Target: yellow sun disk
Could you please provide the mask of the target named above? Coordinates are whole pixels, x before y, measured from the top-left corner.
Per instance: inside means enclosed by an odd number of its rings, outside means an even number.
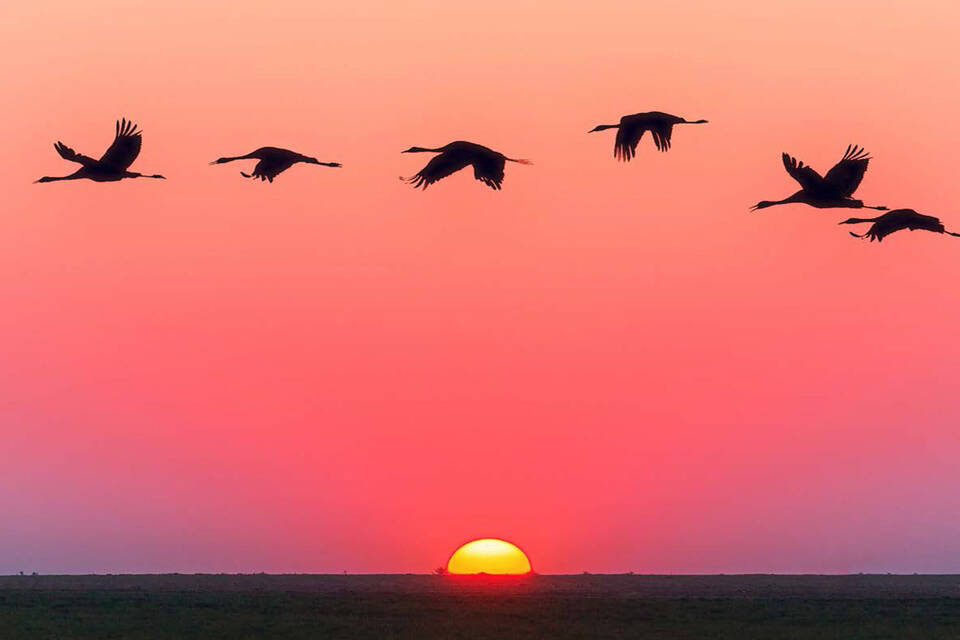
[[[526,574],[531,572],[531,565],[525,553],[515,545],[503,540],[491,538],[484,538],[469,542],[461,546],[453,553],[448,562],[447,571],[452,574],[480,574],[511,575]]]

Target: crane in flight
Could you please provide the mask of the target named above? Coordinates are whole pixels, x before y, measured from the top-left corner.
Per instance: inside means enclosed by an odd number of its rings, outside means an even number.
[[[701,119],[694,121],[689,121],[684,118],[663,112],[654,111],[622,116],[618,124],[598,125],[587,133],[597,132],[613,128],[618,129],[614,147],[614,156],[620,161],[630,161],[636,154],[636,148],[644,133],[649,131],[658,150],[662,152],[668,151],[671,147],[672,132],[674,125],[683,124],[703,124],[709,121]]]
[[[78,153],[58,140],[53,146],[63,159],[80,164],[80,169],[66,176],[43,176],[35,182],[42,183],[67,180],[88,179],[99,182],[107,182],[118,181],[125,178],[148,178],[165,179],[160,174],[148,175],[128,170],[140,153],[142,142],[142,131],[137,130],[136,125],[125,119],[116,122],[114,141],[101,158],[97,159]]]
[[[330,167],[341,167],[341,163],[333,162],[321,162],[315,158],[306,156],[290,150],[274,147],[262,147],[245,155],[232,157],[222,157],[210,163],[212,165],[247,159],[255,159],[259,160],[251,174],[240,172],[243,177],[264,180],[271,182],[281,173],[296,163],[312,164]]]
[[[800,203],[819,208],[867,208],[886,211],[887,207],[865,205],[862,200],[853,199],[852,196],[861,183],[871,158],[865,150],[859,146],[849,145],[842,159],[823,176],[809,166],[785,153],[782,154],[783,165],[788,173],[802,188],[790,196],[778,201],[760,201],[750,209],[757,210],[783,204]]]
[[[503,154],[478,144],[462,141],[455,141],[438,148],[411,147],[401,153],[416,153],[427,152],[440,154],[431,159],[417,174],[408,178],[399,178],[416,187],[425,189],[432,184],[472,164],[475,179],[495,190],[500,190],[505,176],[505,165],[507,161],[528,165],[534,164],[530,160],[509,158]]]
[[[925,230],[937,233],[960,237],[960,233],[951,232],[946,230],[942,222],[937,217],[921,214],[911,209],[895,209],[874,218],[850,218],[839,223],[844,224],[872,223],[871,227],[863,234],[850,233],[853,237],[868,238],[871,242],[875,240],[881,242],[888,235],[905,229],[912,230]]]

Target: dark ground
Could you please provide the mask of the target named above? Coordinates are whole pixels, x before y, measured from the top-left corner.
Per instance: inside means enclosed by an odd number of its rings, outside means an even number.
[[[229,639],[412,638],[577,638],[826,640],[840,638],[960,640],[960,576],[897,576],[875,575],[835,576],[662,576],[602,575],[459,578],[411,575],[359,576],[275,575],[128,575],[120,576],[0,576],[0,640],[41,639]]]

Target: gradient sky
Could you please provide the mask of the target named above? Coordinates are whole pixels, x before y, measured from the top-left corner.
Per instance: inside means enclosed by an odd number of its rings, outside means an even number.
[[[0,31],[2,159],[0,225],[0,572],[293,571],[424,572],[442,564],[462,541],[500,535],[522,546],[539,572],[753,572],[960,571],[959,240],[922,232],[896,234],[880,245],[855,240],[835,224],[849,213],[788,206],[751,214],[748,205],[793,193],[779,156],[786,150],[825,172],[853,141],[875,155],[858,195],[870,203],[916,208],[960,229],[954,142],[960,138],[956,27],[960,5],[945,0],[596,2],[492,0],[483,6],[450,2],[149,2],[92,1],[18,3],[5,9]],[[428,158],[398,153],[411,145],[434,146],[469,139],[537,164],[510,166],[499,194],[461,173],[421,193],[398,181]],[[135,170],[164,173],[169,180],[35,185],[32,180],[73,170],[51,148],[56,139],[95,157],[109,144],[118,117],[130,117],[146,131]],[[585,133],[626,113],[657,109],[711,122],[675,130],[673,151],[660,155],[645,137],[634,163],[613,160],[613,132]],[[345,168],[296,166],[271,185],[242,180],[239,164],[211,167],[206,162],[266,145],[286,146]]]

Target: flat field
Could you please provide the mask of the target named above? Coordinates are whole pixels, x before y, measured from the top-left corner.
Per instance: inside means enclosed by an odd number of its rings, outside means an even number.
[[[57,576],[0,576],[0,640],[166,639],[382,639],[531,638],[732,639],[925,639],[960,639],[960,576],[898,576],[876,575],[826,576],[675,576],[599,575],[460,578],[416,575],[169,575]]]

